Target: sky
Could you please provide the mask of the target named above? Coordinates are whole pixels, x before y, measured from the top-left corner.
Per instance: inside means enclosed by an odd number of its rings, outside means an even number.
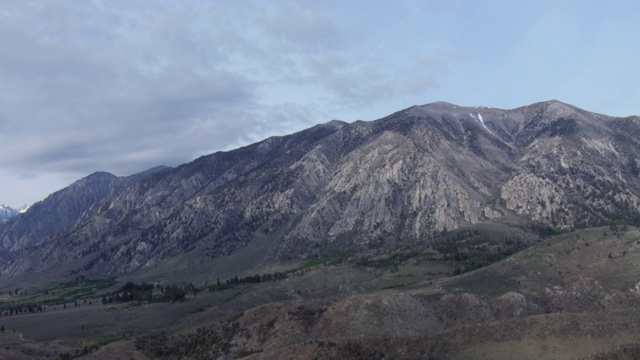
[[[14,207],[35,202],[95,171],[107,171],[119,176],[130,175],[158,165],[175,166],[216,151],[226,151],[274,136],[288,134],[335,119],[346,121],[374,120],[414,105],[443,101],[465,106],[487,106],[510,109],[553,98],[591,111],[616,116],[640,115],[640,1],[550,0],[435,0],[431,1],[285,0],[280,1],[154,0],[0,0],[0,202]]]

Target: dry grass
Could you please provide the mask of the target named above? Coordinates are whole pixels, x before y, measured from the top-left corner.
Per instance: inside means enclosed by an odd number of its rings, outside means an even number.
[[[102,305],[99,301],[77,307],[53,307],[42,313],[14,315],[0,318],[6,332],[0,335],[0,357],[28,358],[83,350],[85,346],[91,351],[85,358],[117,357],[141,359],[160,355],[138,340],[144,337],[154,338],[164,331],[167,337],[162,343],[171,358],[196,358],[217,349],[217,353],[250,359],[275,359],[285,353],[290,358],[416,358],[507,359],[518,353],[518,358],[605,359],[630,358],[640,341],[640,314],[635,310],[640,303],[637,275],[640,271],[640,229],[607,227],[563,234],[537,244],[500,262],[475,271],[452,277],[454,263],[430,258],[425,251],[409,256],[406,250],[370,258],[381,262],[362,264],[355,260],[303,262],[290,268],[298,268],[284,280],[240,285],[228,290],[202,291],[182,303]],[[220,325],[236,314],[227,324],[235,324],[233,334],[221,335]],[[201,349],[193,353],[185,353],[185,349]]]

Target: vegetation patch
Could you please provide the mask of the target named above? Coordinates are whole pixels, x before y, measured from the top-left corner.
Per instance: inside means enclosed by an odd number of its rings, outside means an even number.
[[[383,287],[381,288],[384,289],[393,289],[400,288],[417,284],[417,282],[413,282],[405,283],[403,281],[403,283],[391,285]]]
[[[5,297],[0,300],[0,309],[5,315],[9,315],[23,313],[32,313],[41,311],[49,306],[68,303],[73,303],[77,304],[80,300],[85,300],[94,295],[99,291],[115,284],[116,278],[98,279],[87,279],[83,277],[77,277],[75,281],[62,283],[53,288],[40,291],[29,294],[25,291],[20,289],[10,290],[8,297]]]
[[[184,301],[188,292],[198,293],[195,287],[192,283],[182,286],[173,285],[169,286],[155,285],[146,283],[136,284],[129,282],[110,296],[103,295],[102,302],[104,305],[112,303],[129,302],[133,301],[144,302],[167,302]]]
[[[325,257],[311,259],[301,266],[287,271],[287,273],[293,273],[311,268],[318,266],[327,264],[337,259],[341,259],[343,257],[339,256],[327,256]]]

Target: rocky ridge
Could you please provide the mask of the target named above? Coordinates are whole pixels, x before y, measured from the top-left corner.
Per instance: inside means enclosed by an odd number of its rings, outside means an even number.
[[[463,107],[441,102],[405,109],[377,121],[346,123],[335,121],[282,137],[274,137],[236,150],[208,155],[176,168],[115,185],[106,177],[108,191],[101,192],[54,228],[43,226],[49,232],[22,237],[15,222],[0,228],[5,256],[2,277],[53,268],[74,259],[78,271],[106,274],[116,271],[131,273],[187,253],[198,252],[201,261],[226,256],[261,240],[272,244],[264,256],[276,261],[349,251],[358,251],[428,240],[433,234],[506,218],[538,222],[560,229],[596,226],[620,219],[639,222],[638,201],[640,194],[638,163],[640,152],[640,117],[617,118],[592,113],[555,100],[509,110]],[[35,216],[36,206],[23,217]]]

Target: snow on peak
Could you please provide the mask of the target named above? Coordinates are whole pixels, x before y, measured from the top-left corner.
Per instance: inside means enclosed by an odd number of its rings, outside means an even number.
[[[10,218],[18,214],[18,210],[15,209],[9,206],[3,204],[1,205],[0,206],[0,223],[4,223],[5,222]]]

